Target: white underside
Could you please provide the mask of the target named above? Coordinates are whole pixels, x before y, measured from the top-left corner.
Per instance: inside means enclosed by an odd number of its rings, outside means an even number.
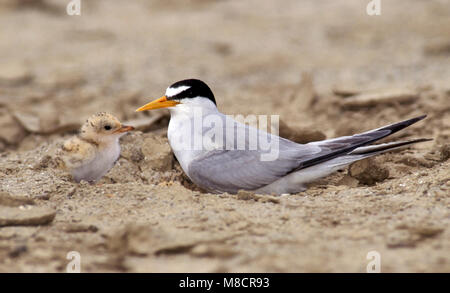
[[[363,158],[363,156],[348,156],[350,155],[336,158],[292,173],[277,180],[270,184],[256,190],[254,192],[265,194],[270,194],[274,193],[279,195],[282,194],[292,194],[304,191],[307,189],[306,184],[310,183],[327,176],[339,170],[344,168],[353,162],[354,162]]]
[[[173,108],[169,108],[171,113],[171,118],[168,127],[168,137],[169,143],[176,157],[185,173],[189,176],[188,173],[189,166],[191,162],[206,152],[202,149],[195,149],[190,147],[195,141],[199,141],[203,143],[207,143],[200,130],[199,132],[193,132],[192,126],[196,123],[202,121],[203,117],[199,117],[199,121],[195,121],[194,116],[194,112],[191,107],[181,104]],[[217,109],[205,107],[201,109],[203,116],[213,113],[218,113]]]
[[[109,144],[103,148],[98,151],[93,159],[87,163],[80,166],[72,170],[72,175],[75,181],[79,182],[83,180],[90,182],[96,182],[108,172],[114,165],[120,155],[120,146],[118,141]]]

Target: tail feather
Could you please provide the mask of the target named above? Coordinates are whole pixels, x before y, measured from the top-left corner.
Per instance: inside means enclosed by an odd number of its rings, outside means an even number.
[[[349,155],[372,154],[377,154],[407,146],[408,145],[421,142],[431,141],[432,139],[421,138],[419,139],[412,140],[406,141],[400,141],[381,144],[365,146],[361,147],[358,148],[349,153]]]
[[[427,117],[423,115],[414,118],[399,122],[351,136],[338,137],[338,138],[315,142],[309,144],[320,146],[322,150],[320,153],[309,159],[302,161],[298,167],[290,172],[295,172],[301,169],[307,168],[350,153],[361,147],[366,146],[374,142],[386,137],[403,129]],[[397,147],[413,143],[418,141],[412,141],[408,143],[404,142],[398,142],[404,144],[396,146]],[[394,147],[394,146],[387,148],[390,149]]]
[[[340,170],[357,161],[399,148],[407,146],[414,143],[429,141],[432,139],[416,139],[409,141],[404,141],[381,144],[361,147],[356,149],[351,153],[336,157],[321,163],[302,169],[296,172],[297,180],[297,184],[302,185],[311,182],[329,175],[338,170]]]

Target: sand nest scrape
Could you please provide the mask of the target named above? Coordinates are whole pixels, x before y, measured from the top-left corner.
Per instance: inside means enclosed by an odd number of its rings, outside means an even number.
[[[114,6],[105,1],[86,3],[84,22],[76,23],[57,15],[64,9],[58,1],[35,1],[46,5],[0,5],[0,25],[13,28],[31,47],[26,56],[16,49],[20,42],[8,31],[0,37],[0,52],[9,62],[0,68],[0,266],[0,272],[64,272],[69,261],[65,257],[70,250],[80,252],[82,272],[366,272],[368,251],[380,252],[383,272],[450,272],[450,229],[450,162],[449,158],[450,128],[449,55],[444,41],[429,32],[449,33],[449,18],[438,2],[410,5],[408,1],[398,1],[387,9],[383,20],[375,25],[362,15],[356,2],[326,11],[311,2],[287,1],[286,7],[274,10],[270,1],[258,1],[259,14],[252,3],[190,1],[191,9],[185,10],[168,1],[145,1]],[[316,183],[303,193],[279,197],[242,192],[235,195],[205,193],[190,182],[174,157],[166,138],[167,112],[134,113],[136,108],[161,95],[170,83],[186,77],[202,78],[214,89],[220,110],[228,114],[280,114],[281,135],[299,142],[305,142],[355,133],[427,113],[426,119],[397,134],[391,139],[430,138],[434,140],[363,161]],[[53,155],[61,143],[75,132],[86,118],[98,111],[110,111],[126,123],[131,122],[139,129],[121,139],[122,154],[115,166],[98,184],[74,183],[68,174],[58,168]],[[413,10],[416,22],[406,22],[401,18],[402,5]],[[207,25],[209,38],[197,34],[200,24]],[[24,28],[15,24],[17,18],[33,24]],[[130,18],[115,17],[121,13],[130,13]],[[41,31],[52,32],[53,39],[43,35]],[[176,45],[181,36],[185,48]],[[228,27],[216,23],[221,18]]]

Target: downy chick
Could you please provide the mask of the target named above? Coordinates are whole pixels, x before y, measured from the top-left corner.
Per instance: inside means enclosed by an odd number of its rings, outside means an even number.
[[[120,149],[119,138],[128,132],[135,129],[131,126],[122,125],[118,119],[109,113],[101,112],[90,117],[81,128],[80,134],[65,141],[60,151],[60,157],[63,162],[64,167],[69,171],[76,182],[83,180],[93,183],[97,181],[107,173],[114,165],[120,155]]]

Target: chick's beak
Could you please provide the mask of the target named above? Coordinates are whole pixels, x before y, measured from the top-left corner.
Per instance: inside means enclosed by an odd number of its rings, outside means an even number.
[[[150,110],[162,108],[172,107],[178,104],[180,104],[181,103],[176,101],[170,100],[168,100],[166,96],[164,96],[151,102],[137,109],[136,112],[148,110]]]
[[[122,133],[127,132],[135,129],[133,128],[135,127],[130,126],[122,125],[122,127],[114,131],[114,133]]]

